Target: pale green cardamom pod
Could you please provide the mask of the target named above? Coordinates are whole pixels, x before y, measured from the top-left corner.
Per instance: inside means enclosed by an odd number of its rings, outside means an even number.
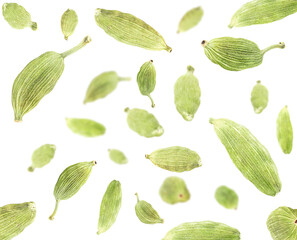
[[[70,198],[78,192],[81,187],[85,184],[89,177],[91,173],[93,166],[97,165],[96,161],[91,161],[93,162],[82,162],[72,165],[68,167],[63,171],[59,177],[54,189],[54,196],[56,200],[56,203],[55,208],[52,214],[48,219],[53,220],[57,212],[59,204],[61,200],[66,200]]]
[[[111,149],[107,150],[109,151],[109,156],[112,161],[119,164],[126,164],[128,161],[126,157],[123,152],[116,149]]]
[[[200,105],[200,101],[201,91],[199,85],[198,79],[194,76],[193,71],[194,73],[194,69],[192,66],[188,66],[187,69],[187,73],[179,78],[178,79],[175,84],[174,89],[174,96],[176,108],[177,110],[187,122],[192,120]]]
[[[202,8],[201,7],[197,7],[195,8],[194,8],[185,13],[185,14],[180,21],[178,27],[177,33],[184,32],[185,32],[191,29],[197,25],[198,25],[202,18],[204,14],[204,12]]]
[[[163,201],[170,204],[174,204],[188,201],[190,198],[190,194],[188,189],[183,179],[182,179],[178,177],[167,177],[160,188],[159,193]]]
[[[258,114],[260,113],[267,107],[268,103],[268,99],[269,93],[267,89],[264,85],[262,85],[260,80],[259,80],[252,90],[251,95],[251,102],[254,109],[254,112]]]
[[[145,157],[151,161],[154,164],[159,167],[169,171],[176,172],[180,172],[189,171],[195,168],[202,166],[202,163],[200,157],[196,152],[184,147],[174,146],[175,147],[171,147],[160,149],[159,149],[150,154],[145,155]]]
[[[100,136],[105,134],[106,128],[101,124],[95,121],[89,119],[75,118],[66,118],[66,121],[67,125],[71,131],[82,136],[89,137],[95,137]]]
[[[68,37],[72,35],[73,34],[78,23],[78,17],[75,11],[71,9],[67,9],[63,14],[61,18],[61,26],[62,32],[64,35],[65,40],[68,40]]]
[[[16,204],[11,204],[0,207],[0,239],[3,240],[9,240],[15,237],[24,231],[24,229],[28,227],[31,223],[32,224],[35,218],[36,214],[36,207],[34,202],[24,202],[26,203]]]
[[[226,186],[222,186],[218,187],[215,193],[215,198],[219,204],[228,209],[237,209],[238,205],[238,196],[235,191],[231,189]]]
[[[52,144],[46,144],[44,145],[43,145],[34,151],[32,155],[32,164],[28,169],[28,171],[33,172],[35,168],[41,168],[48,164],[54,157],[56,149],[56,146]]]
[[[252,182],[260,191],[267,195],[274,196],[281,191],[281,183],[276,166],[271,157],[268,151],[247,128],[239,124],[227,119],[214,119],[210,118],[210,123],[214,125],[215,132],[225,147],[230,157],[235,165],[245,178]]]
[[[140,201],[137,193],[135,193],[135,194],[137,198],[137,202],[135,206],[135,211],[137,216],[140,221],[146,224],[153,224],[160,223],[164,223],[164,220],[161,218],[160,217],[158,213],[152,206],[152,205],[147,202],[143,200]]]
[[[102,233],[107,231],[115,222],[121,207],[122,198],[122,194],[121,185],[119,181],[113,180],[109,185],[103,197],[100,208],[100,212],[98,224],[97,233],[98,235]]]
[[[119,41],[126,44],[139,47],[150,50],[165,50],[171,53],[172,48],[168,46],[163,38],[156,30],[146,23],[140,19],[130,14],[114,10],[109,10],[97,8],[95,14],[95,20],[98,26],[102,28],[107,34]]]
[[[33,31],[37,30],[37,23],[31,21],[31,17],[30,13],[27,12],[25,8],[20,5],[16,3],[4,3],[2,7],[2,12],[5,19],[9,24],[12,27],[16,29],[23,29],[27,27],[30,27]]]
[[[14,82],[12,90],[12,104],[14,111],[15,121],[20,122],[23,116],[30,111],[35,108],[43,97],[52,91],[58,80],[62,74],[64,69],[64,58],[77,51],[83,47],[92,40],[90,38],[88,35],[80,44],[73,48],[61,54],[51,51],[43,54],[30,62],[21,72],[17,77]]]
[[[291,153],[293,145],[293,130],[291,122],[290,117],[287,106],[285,106],[280,112],[277,119],[277,138],[280,146],[285,154],[287,154]]]
[[[234,71],[239,71],[250,68],[256,67],[262,63],[264,54],[270,50],[276,48],[285,48],[285,44],[282,42],[268,47],[262,50],[260,50],[256,43],[246,39],[240,38],[224,37],[219,38],[215,38],[208,42],[204,40],[201,43],[204,48],[205,55],[214,63],[219,65],[223,68],[227,70]]]
[[[137,81],[139,89],[142,95],[148,96],[151,101],[151,106],[155,108],[155,104],[150,94],[152,93],[155,88],[156,82],[156,72],[155,68],[153,64],[153,60],[150,60],[142,65],[137,75]]]

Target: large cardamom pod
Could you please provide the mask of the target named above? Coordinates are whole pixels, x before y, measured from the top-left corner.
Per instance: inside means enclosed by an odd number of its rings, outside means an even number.
[[[32,155],[32,164],[28,169],[28,171],[33,172],[35,168],[41,168],[49,163],[53,158],[55,154],[56,148],[56,146],[52,144],[47,144],[43,145],[34,151]]]
[[[82,136],[89,137],[95,137],[100,136],[105,134],[106,128],[101,124],[95,121],[89,119],[73,118],[66,118],[66,121],[67,125],[71,131]]]
[[[71,9],[67,9],[63,14],[61,18],[61,28],[62,32],[64,35],[65,40],[68,40],[68,37],[72,35],[73,34],[78,23],[78,17],[75,11]]]
[[[201,43],[204,48],[205,55],[214,63],[219,65],[223,68],[227,70],[234,71],[238,71],[250,68],[256,67],[262,63],[264,54],[270,50],[276,48],[285,48],[285,44],[282,42],[268,47],[262,50],[260,50],[256,43],[246,39],[240,38],[224,37],[219,38],[215,38],[208,42],[204,40]]]
[[[120,164],[126,164],[128,161],[126,157],[123,152],[116,149],[110,149],[108,150],[110,159],[114,162]]]
[[[185,14],[180,21],[178,26],[178,30],[177,33],[184,32],[185,32],[196,26],[201,20],[203,16],[204,12],[202,8],[201,7],[198,7],[194,8],[185,13]]]
[[[252,90],[251,95],[251,102],[254,109],[254,112],[258,114],[260,113],[267,107],[268,103],[268,97],[269,93],[267,89],[264,85],[261,84],[261,81],[257,81],[257,83]]]
[[[222,186],[218,187],[215,193],[215,198],[219,204],[228,209],[237,209],[238,205],[238,196],[235,191],[231,189],[226,186]]]
[[[277,138],[280,146],[285,154],[287,154],[291,153],[293,145],[293,130],[291,122],[290,117],[287,106],[285,106],[280,112],[277,119]]]
[[[229,155],[233,162],[243,175],[245,177],[250,181],[263,193],[274,197],[281,189],[281,184],[276,166],[271,157],[268,151],[246,127],[227,119],[214,119],[210,118],[210,123],[214,125],[215,132],[225,147]]]

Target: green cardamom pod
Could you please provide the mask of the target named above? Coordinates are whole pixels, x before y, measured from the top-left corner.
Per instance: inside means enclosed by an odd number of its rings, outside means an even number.
[[[208,42],[204,40],[201,43],[204,48],[205,55],[214,63],[219,65],[223,68],[227,70],[234,71],[239,71],[250,68],[256,67],[262,63],[264,54],[270,50],[276,48],[285,48],[285,44],[282,42],[268,47],[262,50],[260,50],[256,43],[246,39],[240,38],[224,37],[219,38],[215,38]]]
[[[215,193],[215,198],[219,204],[228,209],[237,209],[238,205],[238,196],[235,191],[231,189],[226,186],[222,186],[218,187]]]
[[[73,48],[61,54],[51,51],[43,54],[30,62],[21,72],[14,81],[12,91],[12,104],[14,111],[15,117],[15,121],[20,122],[23,116],[37,106],[37,105],[43,97],[52,91],[58,80],[62,74],[64,69],[64,58],[80,49],[92,40],[87,36],[80,44]]]
[[[122,194],[121,185],[119,181],[113,180],[109,185],[103,197],[100,208],[100,214],[98,224],[98,229],[97,233],[98,235],[102,233],[107,231],[115,222],[121,207],[122,198]]]
[[[156,83],[156,72],[155,68],[153,64],[153,60],[150,60],[142,65],[138,73],[137,77],[137,81],[139,89],[142,95],[148,96],[151,101],[151,106],[155,108],[155,104],[150,94],[152,93],[155,87]]]
[[[275,21],[280,20],[288,16],[297,12],[297,2],[294,0],[253,0],[245,4],[234,14],[228,27],[230,28],[237,27],[241,27],[253,25],[258,24],[263,24],[270,23]]]
[[[95,100],[100,99],[105,97],[109,94],[114,91],[120,81],[129,81],[130,79],[131,78],[127,78],[119,77],[116,72],[112,71],[108,71],[110,72],[105,72],[99,75],[92,80],[87,90],[84,101],[84,104],[95,101]]]
[[[153,114],[150,113],[145,110],[136,108],[132,109],[127,108],[126,107],[125,112],[127,112],[127,122],[130,129],[134,131],[140,135],[149,138],[154,137],[158,137],[162,135],[163,135],[164,131],[163,127],[160,125],[158,121]]]
[[[16,3],[4,3],[2,7],[2,12],[5,19],[11,27],[12,27],[16,29],[23,29],[27,27],[30,27],[33,31],[37,30],[37,23],[31,21],[31,17],[30,13],[27,12],[25,8],[20,5]]]
[[[28,169],[28,171],[33,172],[35,168],[41,168],[48,164],[54,157],[56,149],[56,146],[52,144],[46,144],[44,145],[43,145],[34,151],[32,155],[32,164]]]
[[[192,66],[188,66],[187,69],[187,73],[179,78],[178,79],[175,84],[174,89],[174,95],[176,108],[177,110],[182,116],[185,120],[190,121],[194,118],[194,116],[198,109],[200,104],[200,100],[201,92],[199,85],[198,79],[194,76],[193,71],[194,73],[194,69]]]
[[[227,119],[214,119],[210,118],[210,123],[214,125],[215,132],[225,147],[230,157],[235,165],[245,178],[252,182],[260,191],[267,195],[274,196],[281,191],[281,183],[276,166],[271,157],[268,151],[246,127]]]
[[[277,138],[280,146],[285,154],[287,154],[291,153],[293,145],[293,130],[291,122],[290,117],[287,106],[285,106],[280,112],[277,119]]]
[[[201,160],[199,155],[196,152],[184,147],[174,146],[175,147],[171,147],[160,149],[159,149],[150,154],[146,154],[145,157],[151,161],[154,164],[159,167],[169,171],[176,172],[180,172],[189,171],[195,168],[202,166]]]
[[[268,99],[269,93],[267,89],[264,85],[261,84],[261,81],[257,81],[257,83],[252,90],[251,95],[251,102],[254,109],[254,112],[258,114],[260,113],[267,107],[268,103]]]
[[[191,29],[197,25],[198,25],[202,18],[204,14],[204,12],[202,8],[200,7],[196,7],[185,13],[185,14],[180,21],[178,26],[178,30],[177,33],[184,32],[185,32]]]
[[[167,177],[160,188],[159,193],[163,201],[170,204],[174,204],[188,201],[190,198],[190,194],[184,181],[184,180],[178,177]]]
[[[140,19],[130,14],[114,10],[110,10],[102,9],[98,8],[95,13],[95,20],[98,26],[103,29],[106,33],[115,39],[123,43],[130,45],[139,47],[150,50],[165,50],[171,53],[172,48],[168,46],[163,38],[156,30],[146,23]]]
[[[9,240],[15,237],[24,231],[24,229],[28,227],[31,223],[32,224],[35,218],[36,214],[36,210],[35,203],[33,202],[24,202],[26,203],[16,204],[11,204],[0,207],[0,239],[3,240]]]
[[[95,137],[100,136],[105,134],[106,128],[101,124],[95,121],[89,119],[73,118],[66,118],[66,121],[67,125],[71,131],[82,136],[89,137]]]
[[[71,9],[67,9],[63,14],[61,18],[61,26],[62,32],[64,35],[65,40],[68,40],[68,37],[72,35],[73,34],[78,23],[78,17],[75,11]]]
[[[116,149],[111,149],[107,150],[109,151],[109,156],[112,161],[119,164],[126,164],[128,161],[126,157],[123,152]]]
[[[147,202],[143,200],[140,201],[137,193],[135,193],[135,194],[137,198],[137,202],[135,206],[135,211],[137,216],[140,221],[146,224],[153,224],[160,223],[164,223],[164,220],[161,218],[160,217],[158,213],[152,206],[152,205]]]

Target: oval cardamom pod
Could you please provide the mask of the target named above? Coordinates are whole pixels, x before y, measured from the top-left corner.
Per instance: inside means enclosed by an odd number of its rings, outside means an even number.
[[[268,103],[268,97],[269,93],[267,88],[263,85],[262,85],[260,80],[259,80],[252,90],[251,95],[251,102],[254,109],[254,112],[258,114],[260,113],[267,107]]]
[[[135,194],[137,198],[137,202],[135,206],[135,211],[137,216],[140,221],[146,224],[153,224],[160,223],[164,223],[164,220],[161,218],[160,217],[158,213],[152,206],[152,205],[147,202],[143,200],[140,201],[137,193],[135,193]]]
[[[260,191],[267,195],[274,196],[281,190],[281,183],[276,166],[271,157],[268,151],[246,127],[227,119],[214,119],[210,118],[210,123],[214,125],[215,132],[225,147],[230,157],[235,165],[245,178],[252,182]]]
[[[105,134],[106,128],[101,124],[95,121],[89,119],[75,118],[66,118],[66,121],[67,125],[71,131],[82,136],[89,137],[95,137],[100,136]]]
[[[108,150],[109,152],[109,156],[112,161],[119,164],[126,164],[128,161],[126,157],[123,152],[120,151],[116,149],[110,149]]]
[[[103,29],[106,33],[115,39],[123,43],[130,45],[139,47],[150,50],[165,50],[171,53],[172,48],[168,46],[163,38],[156,30],[146,23],[140,19],[130,14],[114,10],[110,10],[102,9],[98,8],[95,13],[95,20],[98,26]]]
[[[9,240],[15,237],[24,231],[24,229],[28,227],[31,223],[32,224],[35,218],[36,214],[36,210],[35,203],[33,202],[24,202],[26,203],[16,204],[11,204],[0,207],[0,239],[3,240]]]
[[[70,198],[76,194],[79,190],[86,182],[91,174],[92,168],[96,165],[96,161],[91,161],[93,162],[81,162],[70,166],[65,169],[61,174],[58,179],[54,189],[54,196],[56,200],[56,203],[55,208],[52,214],[48,219],[53,220],[56,213],[58,209],[59,204],[61,200],[66,200]]]
[[[68,40],[68,37],[72,35],[73,34],[78,23],[78,17],[75,11],[71,9],[67,9],[63,14],[61,18],[61,26],[62,32],[64,35],[65,40]]]
[[[115,222],[121,207],[122,198],[122,194],[121,185],[119,181],[113,180],[109,185],[103,197],[100,208],[100,214],[98,224],[98,229],[97,233],[98,235],[102,233],[107,231]]]
[[[77,51],[91,41],[90,37],[88,35],[80,44],[73,48],[61,54],[51,51],[43,54],[30,62],[21,72],[14,81],[12,91],[12,104],[14,111],[15,121],[20,122],[23,116],[30,111],[35,108],[43,97],[52,91],[58,80],[62,74],[64,69],[64,58]]]
[[[222,186],[218,187],[215,193],[215,198],[219,204],[228,209],[237,209],[238,205],[238,196],[235,191],[231,189],[226,186]]]
[[[240,38],[224,37],[213,39],[208,42],[204,40],[201,43],[204,48],[205,55],[214,63],[219,65],[223,68],[227,70],[234,71],[239,71],[250,68],[256,67],[262,63],[264,54],[270,50],[276,48],[285,48],[285,44],[282,42],[268,47],[262,50],[260,50],[256,43],[246,39]]]
[[[196,152],[184,147],[176,146],[172,147],[171,147],[160,149],[159,149],[150,154],[146,154],[145,157],[151,161],[154,164],[159,167],[169,171],[176,172],[180,172],[189,171],[195,168],[202,166],[201,160],[199,155]]]
[[[16,3],[4,3],[2,7],[2,12],[5,19],[11,27],[12,27],[16,29],[23,29],[27,27],[30,27],[33,31],[37,30],[37,23],[31,21],[31,17],[30,13],[27,12],[25,8],[20,5]]]
[[[287,154],[291,153],[293,145],[293,130],[291,122],[290,117],[287,106],[285,106],[280,112],[277,119],[277,138],[280,146],[282,150],[285,154]]]
[[[177,33],[184,32],[185,32],[191,29],[197,25],[198,25],[202,18],[204,13],[203,9],[200,7],[196,7],[185,13],[185,14],[180,21],[178,26],[178,30]]]
[[[200,105],[200,101],[201,91],[199,85],[198,79],[194,76],[193,71],[194,73],[194,69],[192,66],[188,66],[187,69],[187,73],[179,78],[178,79],[175,84],[174,89],[174,95],[176,108],[177,110],[187,122],[192,120]]]
[[[52,144],[46,144],[44,145],[43,145],[34,151],[32,155],[32,164],[28,169],[28,171],[33,172],[35,168],[41,168],[49,163],[54,157],[56,149],[56,146]]]

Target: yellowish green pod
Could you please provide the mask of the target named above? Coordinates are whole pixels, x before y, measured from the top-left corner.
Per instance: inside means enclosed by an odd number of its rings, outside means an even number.
[[[218,187],[215,193],[215,198],[219,204],[228,209],[237,209],[238,205],[238,196],[235,191],[231,189],[226,186],[222,186]]]
[[[185,14],[180,21],[178,27],[177,33],[184,32],[185,32],[191,29],[197,25],[198,25],[202,18],[204,14],[204,13],[203,9],[199,6],[199,7],[192,8],[192,9],[185,13]]]
[[[75,11],[71,9],[67,9],[63,14],[61,18],[61,28],[62,32],[64,35],[65,40],[68,40],[68,37],[72,35],[73,34],[78,23],[78,17]]]
[[[71,131],[82,136],[89,137],[95,137],[100,136],[105,134],[106,128],[101,124],[95,121],[89,119],[75,118],[66,118],[66,121],[67,125]]]
[[[291,122],[290,117],[287,106],[285,106],[280,112],[277,119],[277,138],[280,146],[283,152],[283,153],[287,154],[291,153],[293,145],[293,130]]]
[[[252,90],[251,95],[251,102],[254,109],[254,112],[258,114],[260,113],[267,107],[268,103],[268,99],[269,93],[267,88],[263,85],[262,86],[260,79],[256,84]]]
[[[32,155],[32,164],[28,169],[28,171],[33,172],[35,168],[41,168],[48,164],[54,157],[56,149],[56,146],[52,144],[46,144],[44,145],[43,145],[34,151]]]
[[[108,150],[110,159],[114,162],[120,164],[126,164],[128,161],[125,155],[122,151],[115,149],[110,149]]]

